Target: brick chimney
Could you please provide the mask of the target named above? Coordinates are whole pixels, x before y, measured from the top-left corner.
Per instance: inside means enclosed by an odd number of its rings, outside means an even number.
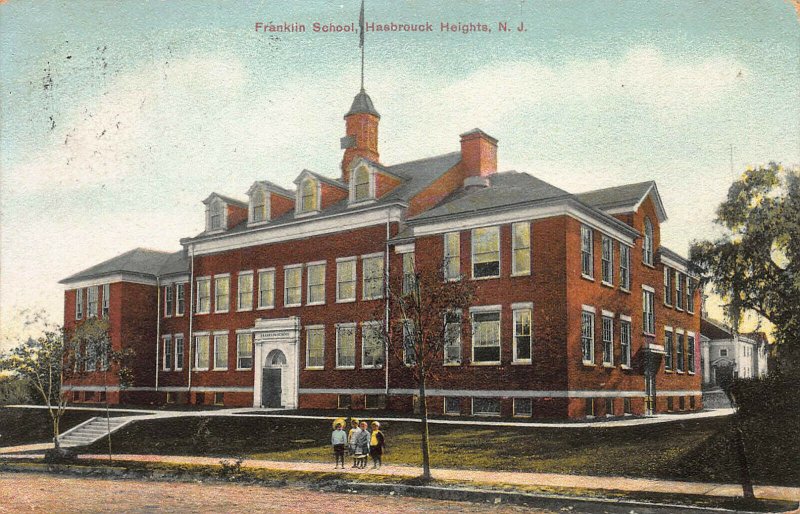
[[[346,136],[341,140],[342,146],[345,151],[342,162],[342,179],[345,183],[349,183],[350,163],[357,157],[362,157],[379,163],[378,142],[378,127],[380,116],[376,110],[368,94],[362,89],[354,99],[350,109],[344,117],[346,124]]]
[[[474,186],[480,183],[485,183],[488,176],[497,171],[497,139],[490,136],[481,130],[477,128],[460,135],[461,145],[461,165],[464,172],[465,186]]]

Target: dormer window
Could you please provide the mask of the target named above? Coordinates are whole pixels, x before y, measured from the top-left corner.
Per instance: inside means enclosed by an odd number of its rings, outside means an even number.
[[[370,171],[366,166],[362,165],[357,168],[353,174],[352,199],[353,202],[359,202],[372,198],[371,189]]]
[[[253,192],[250,202],[251,204],[250,221],[254,223],[264,222],[269,220],[267,194],[263,189],[258,189]]]
[[[652,223],[648,217],[645,217],[644,222],[643,256],[643,262],[648,265],[653,266],[653,261],[654,242],[653,237],[653,227]]]
[[[317,181],[311,178],[307,178],[301,183],[300,194],[300,212],[305,213],[319,210],[318,187]]]
[[[209,205],[208,210],[207,231],[214,231],[221,230],[224,228],[224,224],[225,212],[224,214],[225,207],[224,203],[218,199],[214,199]]]

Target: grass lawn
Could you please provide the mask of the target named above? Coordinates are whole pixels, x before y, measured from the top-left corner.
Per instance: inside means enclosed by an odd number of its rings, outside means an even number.
[[[14,446],[24,444],[39,443],[52,441],[53,435],[51,417],[46,409],[36,409],[0,407],[0,446]],[[63,432],[93,417],[101,415],[101,413],[94,411],[66,410],[60,421],[60,431]]]
[[[434,467],[545,472],[642,477],[715,482],[738,482],[738,469],[732,436],[733,418],[712,418],[619,428],[576,428],[482,427],[430,425],[432,461]],[[113,435],[114,451],[118,453],[146,453],[170,455],[197,455],[307,461],[332,461],[330,446],[330,423],[313,420],[227,416],[162,419],[130,424]],[[800,422],[783,422],[746,427],[746,431],[758,435],[747,439],[752,478],[759,484],[800,486]],[[386,463],[421,465],[419,424],[407,422],[385,422],[383,426],[389,450]],[[101,439],[86,451],[102,452],[106,443]]]

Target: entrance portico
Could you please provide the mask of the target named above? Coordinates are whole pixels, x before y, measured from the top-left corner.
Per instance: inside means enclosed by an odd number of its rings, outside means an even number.
[[[252,330],[254,345],[254,376],[253,407],[264,407],[294,409],[298,408],[299,384],[299,352],[300,320],[297,316],[277,319],[257,319]]]

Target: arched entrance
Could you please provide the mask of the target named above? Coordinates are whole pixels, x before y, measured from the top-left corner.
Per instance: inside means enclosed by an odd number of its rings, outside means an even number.
[[[286,367],[287,361],[285,354],[280,349],[274,349],[267,355],[263,369],[262,392],[262,406],[269,408],[278,408],[282,407],[282,385],[283,371]]]
[[[257,408],[274,408],[297,409],[299,394],[299,360],[298,356],[300,321],[297,317],[271,319],[257,319],[252,329],[254,344],[254,365],[253,406]]]

